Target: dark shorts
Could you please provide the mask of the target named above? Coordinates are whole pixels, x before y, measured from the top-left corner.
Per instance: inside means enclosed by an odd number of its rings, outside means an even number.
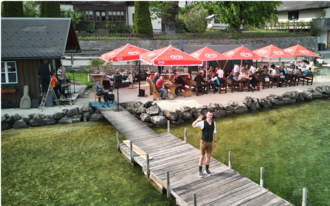
[[[200,142],[200,149],[201,155],[203,155],[204,157],[205,153],[206,151],[206,153],[211,155],[212,149],[212,142],[204,142],[202,139]]]

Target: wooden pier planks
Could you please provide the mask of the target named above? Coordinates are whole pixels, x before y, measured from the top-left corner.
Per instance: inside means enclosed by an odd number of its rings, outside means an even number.
[[[135,162],[141,166],[146,175],[146,161],[143,155],[147,153],[154,158],[149,161],[150,175],[150,179],[154,181],[159,191],[167,187],[166,182],[166,172],[169,171],[171,193],[177,200],[177,204],[182,205],[193,205],[194,201],[193,194],[196,193],[197,205],[293,205],[264,188],[211,157],[210,169],[213,175],[208,176],[204,173],[204,178],[201,178],[197,175],[198,171],[198,163],[200,155],[200,151],[187,143],[169,133],[158,134],[124,109],[120,107],[123,111],[119,112],[113,112],[117,107],[112,107],[108,108],[97,108],[105,117],[112,124],[129,140],[140,149],[135,150],[133,145],[133,157]],[[130,160],[130,149],[126,142],[120,144],[121,151],[126,158]]]

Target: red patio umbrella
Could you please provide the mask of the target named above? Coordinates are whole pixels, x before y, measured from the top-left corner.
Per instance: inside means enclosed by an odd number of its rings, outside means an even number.
[[[181,66],[185,65],[190,66],[201,66],[203,62],[199,59],[192,56],[180,50],[175,48],[170,45],[170,46],[153,51],[148,52],[140,55],[140,59],[150,65],[165,66]]]
[[[202,60],[205,61],[220,60],[229,60],[230,58],[225,56],[218,52],[207,47],[205,47],[201,49],[190,54],[192,56]]]
[[[132,88],[133,86],[133,78],[131,65],[131,61],[141,60],[140,59],[140,55],[144,53],[149,52],[149,50],[148,50],[134,46],[135,45],[126,44],[126,45],[119,48],[110,52],[103,54],[100,58],[106,61],[119,62],[125,61],[129,61],[130,63],[130,68],[131,76]]]
[[[288,53],[273,45],[269,45],[269,46],[264,47],[253,51],[254,53],[263,57],[269,58],[270,63],[271,61],[271,59],[274,58],[291,57],[295,57],[292,54]]]
[[[285,52],[289,53],[294,56],[295,56],[295,62],[296,60],[295,64],[297,61],[297,57],[300,56],[309,56],[320,57],[320,56],[316,54],[311,51],[300,45],[295,45],[297,46],[294,46],[284,49]]]
[[[224,53],[223,54],[231,59],[240,59],[241,61],[241,65],[243,59],[252,60],[252,59],[257,60],[266,60],[264,59],[258,55],[254,53],[245,47],[243,46],[237,48]]]

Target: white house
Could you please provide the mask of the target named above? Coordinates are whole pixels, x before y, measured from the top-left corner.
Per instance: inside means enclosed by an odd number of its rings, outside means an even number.
[[[278,21],[281,22],[287,23],[287,22],[291,23],[295,21],[296,22],[305,22],[305,23],[313,21],[319,24],[320,31],[318,38],[317,36],[318,43],[324,43],[329,49],[330,45],[329,37],[330,35],[330,1],[298,1],[300,2],[294,1],[284,1],[281,5],[277,7],[278,13]],[[306,26],[306,30],[310,28],[310,26]],[[329,24],[329,27],[326,25]]]

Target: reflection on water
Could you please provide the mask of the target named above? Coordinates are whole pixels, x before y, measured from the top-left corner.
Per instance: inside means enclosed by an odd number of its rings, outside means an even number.
[[[222,162],[228,165],[228,151],[232,151],[232,161],[233,169],[245,176],[258,183],[260,178],[260,167],[264,167],[264,187],[292,203],[296,205],[301,205],[302,199],[302,191],[303,187],[307,187],[308,191],[308,205],[326,205],[330,206],[330,115],[330,100],[319,100],[284,106],[271,110],[265,110],[238,115],[233,115],[223,118],[213,119],[217,122],[218,140],[218,148],[212,151],[212,156]],[[188,142],[199,149],[199,142],[200,132],[198,128],[192,128],[191,123],[186,123],[182,125],[171,125],[171,133],[182,139],[184,138],[184,128],[187,128]],[[167,128],[154,127],[153,129],[159,133],[167,132]]]
[[[77,124],[49,126],[16,130],[13,129],[1,132],[2,143],[1,148],[1,181],[2,205],[121,205],[175,205],[175,198],[167,199],[166,195],[162,195],[142,176],[141,167],[132,167],[120,154],[116,149],[115,128],[107,122],[82,122]]]

